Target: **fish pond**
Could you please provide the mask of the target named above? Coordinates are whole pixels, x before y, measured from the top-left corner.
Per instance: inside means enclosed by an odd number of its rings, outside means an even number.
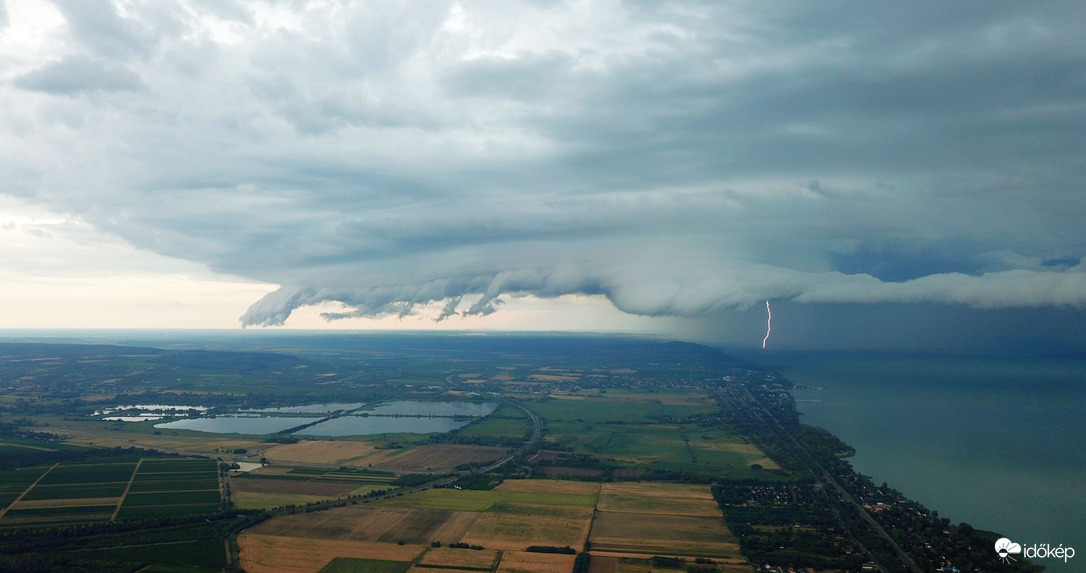
[[[303,406],[249,410],[233,414],[181,419],[155,424],[156,429],[178,429],[225,434],[266,434],[283,432],[295,428],[299,429],[291,433],[298,435],[324,437],[358,436],[391,433],[444,433],[464,426],[493,412],[497,407],[497,403],[481,402],[396,401],[367,407],[360,403],[315,404]]]

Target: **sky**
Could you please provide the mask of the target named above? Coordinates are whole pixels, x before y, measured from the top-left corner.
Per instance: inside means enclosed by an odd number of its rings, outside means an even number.
[[[630,331],[760,347],[766,328],[766,300],[776,307],[770,344],[786,347],[963,348],[1086,350],[1086,191],[1086,42],[1086,8],[1079,2],[662,2],[574,1],[410,2],[170,0],[0,0],[0,328],[412,328]]]

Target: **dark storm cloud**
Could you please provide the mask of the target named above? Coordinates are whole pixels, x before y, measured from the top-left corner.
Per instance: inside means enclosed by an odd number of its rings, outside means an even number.
[[[61,1],[68,54],[6,67],[14,88],[2,93],[28,116],[5,116],[10,126],[34,122],[33,129],[8,129],[3,150],[26,171],[19,188],[34,187],[37,200],[80,215],[146,249],[208,264],[214,269],[283,285],[248,309],[243,324],[281,324],[297,307],[337,300],[348,307],[330,318],[410,313],[417,305],[438,302],[442,319],[456,313],[489,314],[509,295],[601,294],[630,314],[695,316],[745,307],[769,298],[816,304],[947,303],[981,309],[1086,305],[1082,132],[1086,133],[1086,46],[1078,38],[1085,19],[1079,3],[911,3],[907,6],[845,3],[681,2],[653,3],[341,3],[320,9],[292,3],[209,4],[181,1],[124,6]],[[65,93],[140,88],[105,100],[41,98],[24,90]]]

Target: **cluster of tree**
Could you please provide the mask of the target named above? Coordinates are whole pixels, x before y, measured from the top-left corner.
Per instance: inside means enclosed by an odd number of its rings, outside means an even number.
[[[568,554],[570,555],[577,554],[576,550],[569,546],[560,547],[552,546],[545,546],[533,545],[526,548],[527,552],[560,554]]]
[[[463,549],[477,550],[481,550],[486,549],[482,546],[476,545],[469,545],[468,543],[461,542],[457,543],[451,543],[447,546],[450,548]]]
[[[590,567],[591,555],[586,551],[577,555],[574,562],[572,573],[587,573]]]

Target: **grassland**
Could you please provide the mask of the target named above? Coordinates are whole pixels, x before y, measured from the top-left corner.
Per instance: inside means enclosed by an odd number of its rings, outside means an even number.
[[[737,479],[762,477],[750,467],[755,463],[766,469],[777,469],[777,465],[754,446],[716,424],[703,424],[718,414],[718,407],[705,391],[640,392],[614,390],[606,393],[590,392],[571,396],[525,399],[524,404],[534,410],[546,420],[548,442],[557,447],[618,462],[632,468],[681,472]],[[548,475],[587,475],[582,468],[556,469],[547,468]]]

